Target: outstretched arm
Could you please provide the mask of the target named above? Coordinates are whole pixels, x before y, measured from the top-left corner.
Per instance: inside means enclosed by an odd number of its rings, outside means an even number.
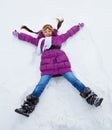
[[[78,23],[80,24],[76,25],[71,28],[65,33],[60,35],[60,40],[61,38],[62,42],[66,41],[67,39],[75,34],[83,27],[84,27],[84,23]]]
[[[35,38],[27,34],[23,33],[18,33],[15,29],[15,32],[14,30],[12,34],[19,39],[23,41],[29,42],[30,43],[36,46],[38,45],[38,43],[39,39],[37,38]]]

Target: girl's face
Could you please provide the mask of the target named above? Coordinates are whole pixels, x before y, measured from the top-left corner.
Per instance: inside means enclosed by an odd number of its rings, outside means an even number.
[[[47,37],[52,36],[52,32],[53,34],[52,30],[51,30],[47,28],[47,29],[43,31],[44,36]]]

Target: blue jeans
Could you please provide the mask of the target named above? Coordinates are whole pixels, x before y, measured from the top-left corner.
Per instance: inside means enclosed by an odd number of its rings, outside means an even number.
[[[49,81],[52,77],[52,75],[43,75],[45,76],[41,76],[41,78],[39,82],[36,86],[32,94],[35,96],[39,97],[42,93]],[[83,83],[82,84],[80,80],[78,80],[72,72],[67,72],[61,75],[68,80],[79,92],[85,88],[85,85]]]

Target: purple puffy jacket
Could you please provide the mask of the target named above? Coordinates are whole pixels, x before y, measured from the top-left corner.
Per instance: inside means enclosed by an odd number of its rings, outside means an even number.
[[[41,60],[40,67],[41,75],[49,75],[49,74],[54,76],[64,74],[62,73],[70,72],[71,70],[71,66],[69,60],[64,51],[63,51],[59,49],[48,49],[50,50],[45,50],[47,51],[42,52],[41,56]],[[56,46],[61,47],[63,42],[65,42],[68,38],[72,36],[81,29],[80,28],[78,25],[76,25],[71,28],[65,33],[60,35],[56,35],[52,36],[52,45]],[[40,38],[35,38],[29,35],[23,33],[19,33],[18,36],[19,39],[30,43],[34,45],[38,46],[38,45]],[[42,40],[42,44],[44,45],[44,41],[46,40]]]

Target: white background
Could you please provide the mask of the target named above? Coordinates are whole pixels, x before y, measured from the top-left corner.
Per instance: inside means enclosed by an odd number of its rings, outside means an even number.
[[[112,130],[112,85],[112,62],[111,58],[112,52],[111,53],[112,47],[112,16],[111,12],[112,12],[111,6],[112,4],[111,0],[52,0],[0,0],[0,130],[69,130]],[[56,17],[60,18],[64,18],[65,21],[59,31],[59,33],[63,33],[67,31],[72,26],[81,22],[85,22],[85,27],[79,32],[74,36],[68,40],[62,48],[67,54],[70,60],[72,65],[72,69],[75,74],[84,84],[88,86],[100,96],[105,99],[100,107],[96,108],[87,104],[84,99],[81,98],[78,91],[72,87],[72,85],[66,81],[63,77],[51,79],[45,90],[40,98],[40,101],[35,110],[29,118],[23,116],[15,113],[14,109],[20,106],[27,95],[32,92],[38,82],[40,78],[40,73],[39,69],[40,57],[35,53],[36,47],[25,42],[21,41],[16,38],[12,36],[12,31],[16,29],[20,32],[24,31],[19,29],[22,25],[26,25],[36,31],[40,30],[44,24],[49,23],[56,27]]]

